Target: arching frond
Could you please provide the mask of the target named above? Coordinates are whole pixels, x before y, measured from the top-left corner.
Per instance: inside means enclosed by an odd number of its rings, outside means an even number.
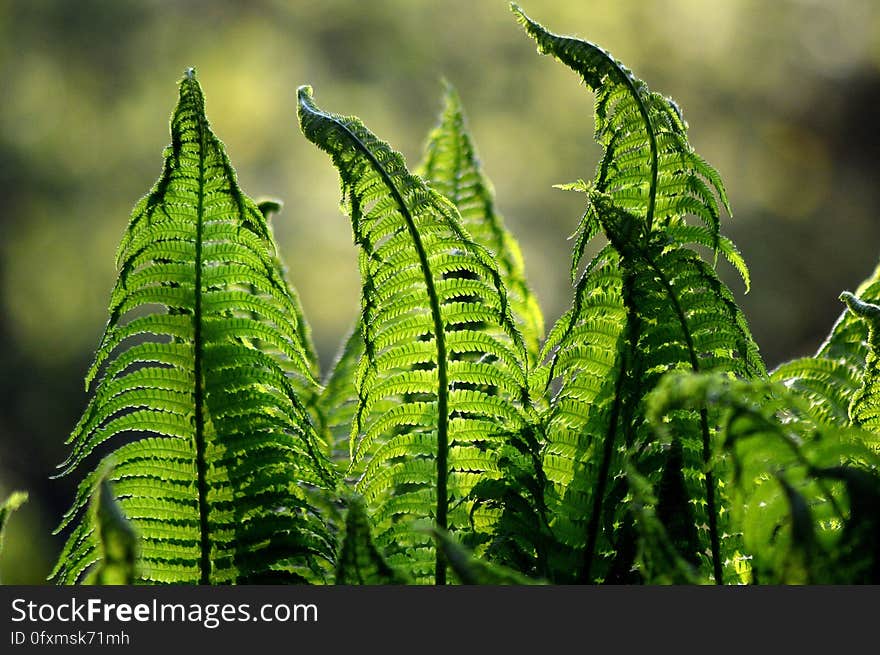
[[[305,485],[334,485],[318,449],[314,430],[296,391],[316,385],[299,305],[286,283],[269,226],[260,210],[240,189],[222,143],[210,130],[199,85],[191,69],[180,83],[180,99],[171,121],[171,144],[166,150],[163,174],[153,188],[135,207],[118,251],[119,275],[110,299],[110,317],[85,383],[95,392],[70,437],[71,453],[61,468],[65,475],[103,453],[101,463],[81,482],[74,502],[59,528],[74,527],[52,576],[61,583],[75,582],[100,557],[95,522],[82,515],[100,479],[97,471],[111,460],[114,465],[108,477],[122,511],[141,535],[141,580],[172,583],[218,583],[322,580],[335,548],[307,500]]]
[[[543,316],[537,302],[526,281],[523,258],[518,243],[495,208],[494,190],[490,181],[483,172],[458,94],[451,84],[445,83],[444,107],[438,124],[427,138],[422,162],[416,171],[428,184],[454,204],[459,212],[461,226],[475,242],[486,249],[495,259],[503,282],[507,290],[512,314],[526,345],[530,367],[536,363],[544,335]],[[360,329],[357,325],[345,342],[326,382],[326,389],[320,402],[337,458],[347,451],[348,433],[352,416],[350,409],[357,401],[351,371],[363,354],[363,343],[358,342]]]
[[[599,46],[580,39],[553,34],[524,14],[514,3],[512,7],[518,20],[538,45],[539,53],[549,54],[576,72],[596,95],[595,111],[596,139],[604,150],[597,173],[596,188],[610,195],[615,206],[639,218],[638,233],[646,241],[657,223],[663,227],[680,223],[686,215],[697,216],[710,232],[714,249],[718,249],[720,233],[720,203],[730,213],[727,197],[719,174],[695,152],[688,142],[686,124],[677,105],[670,99],[653,92],[625,66]]]
[[[420,581],[446,582],[446,564],[429,535],[410,529],[412,520],[430,518],[440,528],[455,532],[472,529],[479,532],[491,529],[492,516],[469,516],[468,494],[477,480],[498,475],[495,452],[505,433],[516,432],[524,423],[521,403],[528,404],[526,381],[526,349],[513,317],[502,277],[492,256],[462,229],[456,206],[407,170],[402,156],[372,134],[358,119],[324,112],[314,104],[310,87],[299,88],[299,121],[305,137],[329,154],[341,177],[344,206],[350,215],[355,242],[359,247],[363,293],[360,325],[365,349],[356,377],[358,407],[351,433],[352,466],[362,471],[356,488],[366,499],[376,531],[376,540],[391,565]]]
[[[575,581],[634,581],[637,526],[631,510],[626,471],[631,467],[660,487],[657,512],[675,499],[663,495],[662,475],[682,476],[687,493],[678,495],[679,509],[692,511],[698,527],[697,551],[680,554],[687,560],[699,560],[699,571],[719,583],[734,578],[735,539],[726,539],[723,491],[708,466],[714,421],[707,409],[689,409],[674,416],[675,440],[659,443],[644,424],[644,396],[664,374],[672,370],[719,371],[746,378],[767,373],[744,318],[731,293],[700,254],[702,245],[723,254],[749,283],[747,269],[734,244],[720,234],[720,207],[730,210],[719,174],[690,147],[684,120],[675,102],[656,94],[606,51],[589,42],[548,32],[514,5],[513,12],[540,49],[573,69],[596,94],[596,139],[604,150],[593,182],[568,186],[585,192],[588,205],[577,232],[571,268],[577,281],[572,309],[553,326],[544,349],[545,363],[535,377],[559,387],[547,415],[543,467],[548,480],[547,501],[554,522],[552,527],[561,547],[553,570],[573,572]],[[609,242],[577,277],[587,243],[601,233]]]

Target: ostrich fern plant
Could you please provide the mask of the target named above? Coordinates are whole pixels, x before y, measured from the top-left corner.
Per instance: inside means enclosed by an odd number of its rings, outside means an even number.
[[[60,475],[91,465],[61,526],[70,534],[53,576],[57,582],[434,584],[862,582],[880,580],[880,477],[877,473],[880,286],[876,274],[845,300],[848,306],[820,351],[768,373],[740,308],[714,269],[720,254],[750,286],[747,264],[721,229],[722,214],[731,212],[721,177],[688,143],[687,125],[676,102],[655,92],[606,51],[590,42],[551,33],[513,4],[513,14],[540,51],[572,69],[595,95],[596,138],[603,151],[593,179],[561,186],[584,194],[585,210],[573,237],[571,307],[546,333],[516,240],[504,226],[455,90],[447,84],[440,121],[426,141],[424,159],[413,174],[400,154],[355,118],[320,109],[309,86],[298,89],[299,128],[336,166],[358,256],[363,293],[351,330],[323,384],[300,303],[280,264],[267,217],[277,204],[256,205],[240,190],[223,146],[210,129],[194,71],[184,75],[161,178],[135,208],[118,253],[119,277],[110,298],[110,319],[85,382],[95,393],[70,438],[71,452]]]

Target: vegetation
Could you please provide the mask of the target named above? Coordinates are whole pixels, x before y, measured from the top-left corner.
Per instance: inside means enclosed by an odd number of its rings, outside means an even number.
[[[603,151],[594,178],[561,186],[584,194],[585,209],[573,238],[571,307],[545,334],[541,312],[528,284],[518,244],[499,216],[455,91],[447,86],[444,110],[415,175],[400,155],[356,118],[322,110],[309,86],[298,89],[298,117],[303,135],[329,155],[340,176],[342,201],[358,251],[362,290],[359,319],[322,384],[304,312],[279,260],[268,217],[279,205],[248,199],[206,117],[201,89],[192,68],[182,79],[162,176],[135,208],[117,253],[118,278],[109,302],[109,321],[85,381],[93,396],[69,440],[71,451],[59,475],[90,467],[59,530],[70,534],[52,577],[58,583],[329,583],[346,584],[697,583],[877,583],[880,579],[880,487],[877,452],[880,269],[853,294],[845,293],[846,310],[818,354],[767,371],[742,311],[715,269],[720,254],[750,286],[749,270],[733,242],[721,232],[722,214],[731,212],[720,174],[691,148],[682,111],[674,101],[656,93],[607,52],[590,42],[549,32],[514,5],[513,13],[541,52],[570,67],[595,94],[596,140]]]

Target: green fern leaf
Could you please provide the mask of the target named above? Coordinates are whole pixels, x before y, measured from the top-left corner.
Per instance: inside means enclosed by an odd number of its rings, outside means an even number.
[[[649,91],[647,85],[607,52],[594,44],[579,39],[552,34],[523,13],[517,5],[511,4],[517,19],[536,42],[540,53],[551,55],[575,71],[596,94],[596,138],[605,151],[599,165],[596,187],[611,196],[616,206],[639,217],[639,233],[646,241],[657,222],[664,226],[680,222],[685,215],[695,215],[704,222],[712,236],[713,247],[717,250],[720,233],[720,211],[718,201],[731,213],[724,188],[718,173],[695,153],[687,141],[686,126],[678,106],[670,99]]]
[[[372,538],[370,523],[363,498],[353,494],[347,501],[348,508],[345,523],[345,533],[342,540],[337,563],[335,585],[364,585],[409,584],[408,578],[390,567],[376,547]]]
[[[138,545],[139,537],[121,510],[114,496],[110,483],[104,478],[100,483],[93,496],[91,510],[98,534],[100,559],[94,570],[87,577],[84,583],[99,585],[126,585],[133,584],[137,578]]]
[[[423,160],[416,171],[427,183],[453,203],[459,211],[461,225],[474,241],[493,254],[509,296],[512,313],[525,342],[531,367],[536,363],[544,333],[543,318],[539,306],[526,281],[522,255],[516,239],[504,226],[502,217],[496,212],[493,186],[483,172],[466,120],[459,96],[452,85],[445,83],[444,106],[439,122],[427,138]],[[361,327],[357,326],[344,343],[329,377],[325,382],[325,390],[320,403],[326,426],[337,460],[346,454],[353,409],[357,402],[352,372],[363,354],[363,343],[358,341]]]
[[[565,187],[585,191],[588,205],[578,230],[572,261],[572,273],[577,282],[572,309],[553,326],[544,348],[545,365],[534,374],[545,386],[556,380],[559,387],[546,417],[547,442],[542,463],[548,480],[547,502],[554,517],[553,530],[563,548],[552,569],[573,572],[579,582],[632,582],[637,528],[629,504],[626,469],[643,472],[653,485],[662,483],[657,472],[668,471],[672,443],[658,443],[644,424],[643,397],[668,370],[721,371],[741,377],[764,376],[765,369],[740,309],[711,266],[702,259],[697,248],[705,245],[727,257],[749,286],[748,270],[734,244],[720,234],[720,207],[730,211],[720,176],[688,144],[686,126],[676,103],[655,93],[605,50],[583,40],[551,34],[513,4],[513,11],[542,53],[549,54],[576,71],[596,95],[596,138],[604,150],[593,184],[581,182]],[[724,540],[724,497],[712,470],[707,470],[713,431],[713,419],[704,408],[678,414],[675,434],[683,452],[673,476],[682,476],[688,492],[678,499],[683,510],[693,505],[700,531],[698,552],[681,553],[686,561],[699,557],[701,571],[719,583],[734,577],[730,554],[736,550],[735,539]],[[609,242],[577,275],[587,243],[602,232]]]
[[[485,176],[467,125],[467,121],[458,93],[451,84],[446,83],[443,112],[439,123],[429,136],[423,160],[416,172],[458,208],[461,219],[461,224],[475,242],[483,246],[494,256],[509,296],[512,312],[527,347],[530,366],[536,364],[544,334],[543,317],[539,306],[526,281],[524,264],[520,248],[514,236],[506,229],[502,218],[495,209],[494,191],[490,180]]]
[[[743,534],[743,543],[752,563],[748,577],[763,584],[847,584],[877,581],[880,570],[877,510],[880,494],[877,448],[880,443],[876,434],[844,425],[832,425],[816,421],[810,399],[778,382],[735,380],[719,374],[668,375],[648,398],[648,421],[663,435],[670,431],[669,415],[680,409],[714,405],[723,410],[721,416],[721,439],[717,442],[711,466],[723,474],[734,501],[731,505],[732,522]]]
[[[386,553],[390,565],[409,574],[414,580],[446,583],[446,563],[428,535],[410,529],[411,520],[431,518],[439,528],[455,533],[463,530],[491,531],[492,516],[469,516],[468,495],[477,480],[498,475],[495,452],[504,434],[517,431],[524,423],[522,406],[528,406],[525,346],[513,318],[501,274],[490,253],[472,241],[462,227],[455,205],[408,172],[402,157],[371,133],[358,119],[327,113],[316,107],[309,87],[299,88],[299,120],[304,136],[330,155],[341,176],[344,204],[351,218],[355,242],[359,247],[363,293],[360,325],[365,350],[356,375],[358,406],[351,432],[352,467],[361,472],[357,485],[370,507],[378,546]]]
[[[335,484],[319,451],[316,435],[297,391],[314,387],[313,361],[298,302],[286,283],[269,225],[257,206],[240,190],[223,146],[208,126],[201,89],[191,69],[180,83],[180,99],[171,121],[172,144],[166,149],[164,171],[153,189],[136,206],[118,251],[119,276],[110,298],[110,318],[86,379],[87,389],[94,387],[94,394],[68,442],[73,446],[60,474],[67,474],[101,452],[110,451],[80,485],[73,505],[58,529],[74,526],[52,576],[59,583],[75,583],[99,557],[99,526],[83,513],[100,479],[97,473],[111,458],[115,465],[109,476],[120,508],[142,538],[140,580],[147,582],[218,583],[322,580],[333,559],[333,542],[308,502],[306,485],[331,487]]]

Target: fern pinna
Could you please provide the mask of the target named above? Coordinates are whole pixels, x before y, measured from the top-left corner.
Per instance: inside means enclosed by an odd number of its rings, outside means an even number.
[[[659,505],[686,516],[700,529],[682,554],[720,584],[733,578],[737,545],[725,526],[724,497],[709,463],[714,421],[705,407],[677,413],[671,442],[656,442],[644,421],[644,396],[665,372],[680,368],[696,371],[724,371],[744,378],[764,374],[764,367],[744,319],[731,294],[695,247],[703,246],[726,255],[747,280],[746,267],[732,243],[719,233],[720,204],[729,210],[720,175],[691,149],[682,115],[674,102],[648,90],[647,86],[607,52],[587,41],[551,34],[514,5],[514,13],[540,49],[573,69],[596,94],[596,138],[604,150],[593,182],[566,186],[586,192],[588,206],[577,232],[571,274],[577,280],[573,306],[552,329],[544,347],[545,364],[535,373],[546,387],[555,380],[559,387],[546,414],[543,471],[548,480],[545,500],[553,517],[551,529],[559,545],[551,569],[562,572],[560,579],[585,583],[633,581],[638,529],[628,504],[627,465],[645,474],[654,485],[680,475],[682,483],[660,485]],[[609,243],[578,273],[587,244],[602,232]],[[684,490],[675,497],[663,497],[663,489]]]
[[[315,106],[310,87],[299,88],[299,122],[306,137],[330,155],[341,176],[344,201],[359,252],[363,291],[360,326],[365,349],[355,379],[359,403],[351,429],[352,467],[364,466],[356,486],[366,499],[376,531],[377,544],[386,551],[388,562],[418,581],[446,582],[446,562],[429,534],[411,530],[411,521],[430,517],[440,529],[453,532],[490,530],[492,516],[470,516],[468,494],[477,480],[499,474],[494,454],[500,440],[522,428],[528,400],[525,344],[513,318],[502,278],[494,259],[462,229],[458,211],[452,203],[407,170],[402,156],[372,134],[358,119],[328,113]]]
[[[75,501],[58,530],[74,526],[53,574],[57,582],[76,582],[98,558],[96,527],[88,514],[80,519],[106,467],[121,509],[142,537],[140,575],[142,581],[201,584],[321,580],[329,568],[335,546],[308,501],[308,487],[331,487],[334,483],[318,449],[314,429],[295,391],[315,385],[297,302],[286,282],[265,217],[239,187],[222,144],[212,132],[205,116],[203,94],[191,68],[180,83],[179,102],[171,120],[171,145],[166,149],[163,173],[151,191],[136,206],[118,252],[119,275],[110,300],[110,318],[85,384],[95,392],[69,440],[73,448],[60,473],[65,475],[103,451],[101,462],[81,483]]]

